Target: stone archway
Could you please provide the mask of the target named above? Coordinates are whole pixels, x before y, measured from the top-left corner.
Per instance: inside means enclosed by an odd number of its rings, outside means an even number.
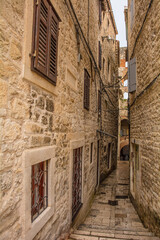
[[[128,161],[129,159],[129,144],[128,144],[126,145],[125,145],[121,148],[120,153],[120,160],[123,161]]]

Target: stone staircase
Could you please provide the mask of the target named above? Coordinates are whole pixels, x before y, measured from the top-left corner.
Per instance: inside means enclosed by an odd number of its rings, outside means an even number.
[[[119,163],[118,169],[111,174],[100,186],[99,191],[96,195],[93,203],[89,213],[85,220],[76,230],[72,230],[70,235],[69,240],[132,240],[160,240],[160,238],[154,236],[154,234],[144,227],[137,214],[128,196],[129,190],[129,172],[128,163],[124,162]]]
[[[109,230],[96,229],[84,228],[84,230],[76,230],[70,235],[69,240],[160,240],[160,238],[156,237],[151,233],[148,231],[143,229],[142,231],[127,231]]]

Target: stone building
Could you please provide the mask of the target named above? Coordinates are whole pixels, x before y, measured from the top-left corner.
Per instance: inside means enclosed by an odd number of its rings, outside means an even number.
[[[160,144],[160,112],[159,108],[160,102],[160,33],[160,0],[149,1],[151,0],[141,1],[129,0],[128,11],[125,9],[126,24],[128,27],[128,44],[129,74],[129,98],[130,112],[129,116],[130,122],[130,175],[130,191],[133,202],[145,226],[160,236]]]
[[[1,54],[0,61],[0,121],[1,135],[0,142],[1,146],[0,159],[0,223],[0,240],[25,240],[42,240],[57,239],[61,234],[61,239],[65,239],[65,235],[73,224],[78,224],[85,216],[99,182],[116,166],[117,147],[117,114],[113,110],[118,108],[118,93],[114,87],[118,74],[118,43],[116,39],[117,31],[111,6],[109,0],[78,1],[74,0],[37,0],[32,1],[18,0],[1,0],[0,15],[0,41],[1,45],[0,50]]]
[[[129,160],[129,132],[128,113],[128,70],[126,58],[127,49],[126,47],[122,47],[121,49],[120,47],[120,58],[119,77],[120,82],[119,85],[119,115],[118,122],[119,126],[118,139],[118,160]]]

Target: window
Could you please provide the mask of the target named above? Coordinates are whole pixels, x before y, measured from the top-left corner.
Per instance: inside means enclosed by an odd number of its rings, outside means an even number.
[[[139,145],[135,144],[135,163],[136,167],[135,165],[137,171],[138,169],[139,171]]]
[[[32,166],[31,187],[31,217],[32,223],[48,206],[48,161],[46,161],[33,165]]]
[[[99,22],[101,26],[102,20],[102,4],[101,0],[99,0]]]
[[[55,167],[56,158],[55,157],[55,147],[51,146],[45,146],[47,147],[42,147],[28,150],[24,151],[23,157],[24,187],[24,194],[23,203],[24,205],[22,217],[23,217],[25,232],[25,239],[33,239],[36,235],[42,228],[53,215],[54,217],[55,209],[55,184],[56,180]]]
[[[87,70],[85,68],[84,73],[84,108],[88,110],[89,110],[90,100],[90,76]]]
[[[38,73],[55,85],[56,85],[57,73],[57,65],[58,43],[58,36],[59,22],[60,20],[49,0],[39,0],[38,3],[34,0],[34,20],[33,27],[34,31],[33,36],[32,57],[32,70]]]
[[[103,58],[103,74],[105,74],[105,58]]]
[[[82,205],[82,155],[83,147],[79,147],[81,148],[74,149],[73,152],[73,175],[72,192],[72,219],[76,218],[75,217],[78,213]]]
[[[111,66],[109,58],[108,61],[108,82],[111,82]]]
[[[101,93],[99,89],[98,94],[98,113],[102,112],[101,111]]]
[[[100,41],[99,42],[99,56],[98,54],[99,60],[98,58],[99,65],[100,70],[101,69],[101,65],[102,57],[102,49]]]
[[[132,92],[136,90],[136,59],[134,58],[130,60],[129,65],[129,92]]]
[[[90,146],[90,165],[93,161],[93,141]]]

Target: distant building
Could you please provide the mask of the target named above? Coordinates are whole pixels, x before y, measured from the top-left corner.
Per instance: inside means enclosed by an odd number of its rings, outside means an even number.
[[[128,10],[125,8],[125,16],[128,35],[128,49],[129,71],[129,107],[130,137],[130,191],[133,202],[145,226],[160,236],[160,143],[160,79],[160,9],[160,0],[148,1],[142,1],[128,0]]]

